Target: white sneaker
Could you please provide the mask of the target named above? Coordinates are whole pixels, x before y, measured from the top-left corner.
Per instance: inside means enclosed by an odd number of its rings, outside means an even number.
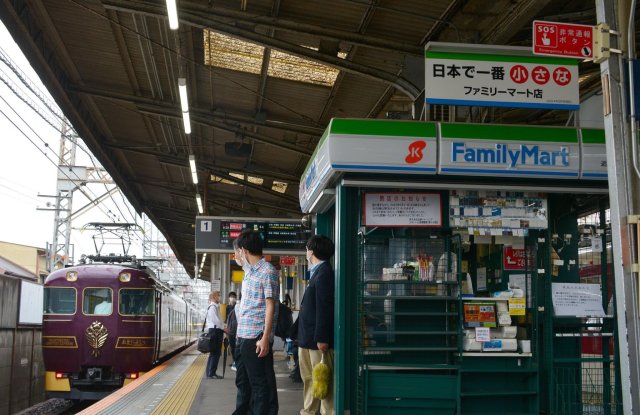
[[[231,369],[233,371],[237,371],[236,365],[234,364],[232,364]]]

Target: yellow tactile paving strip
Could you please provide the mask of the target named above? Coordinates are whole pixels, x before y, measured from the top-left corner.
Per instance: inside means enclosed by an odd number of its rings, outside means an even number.
[[[164,415],[187,414],[192,405],[203,377],[204,370],[208,356],[207,354],[202,354],[196,358],[178,382],[173,387],[159,405],[153,411],[150,415]]]
[[[165,370],[168,366],[168,362],[164,362],[146,373],[135,382],[132,382],[111,394],[88,408],[77,414],[78,415],[94,415],[107,408],[124,397],[129,393],[142,386],[146,380]]]

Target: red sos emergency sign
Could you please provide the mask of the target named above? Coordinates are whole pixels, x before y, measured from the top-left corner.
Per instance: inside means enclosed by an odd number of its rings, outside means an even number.
[[[592,59],[594,55],[594,26],[574,24],[570,24],[542,21],[533,21],[533,53],[539,55],[548,55],[560,57],[587,59]]]

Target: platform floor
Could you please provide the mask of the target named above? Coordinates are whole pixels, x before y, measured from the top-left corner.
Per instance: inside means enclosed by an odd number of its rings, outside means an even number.
[[[173,358],[155,368],[138,379],[81,412],[82,415],[137,415],[141,414],[160,415],[230,415],[235,408],[236,389],[235,384],[235,372],[230,369],[228,360],[224,379],[207,379],[204,373],[208,356],[200,353],[192,346]],[[297,415],[302,405],[302,383],[294,383],[289,377],[286,357],[281,346],[276,343],[274,357],[279,403],[279,415]],[[222,375],[222,358],[217,373]]]

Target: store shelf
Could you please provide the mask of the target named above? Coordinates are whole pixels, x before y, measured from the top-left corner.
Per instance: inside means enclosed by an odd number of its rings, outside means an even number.
[[[413,371],[430,371],[434,370],[438,371],[447,370],[445,371],[454,370],[459,370],[459,366],[455,365],[439,364],[424,365],[406,364],[382,364],[367,364],[365,368],[369,370],[386,371],[396,370]]]
[[[461,397],[490,396],[494,397],[505,396],[511,396],[532,395],[536,395],[538,391],[533,391],[529,390],[525,391],[519,390],[521,391],[493,391],[481,390],[483,391],[465,392],[461,392]]]
[[[405,295],[370,295],[364,297],[364,301],[371,299],[380,299],[413,300],[441,300],[439,301],[446,300],[457,300],[457,297],[453,296],[448,296],[430,295],[422,294],[420,295],[411,296]]]
[[[438,281],[424,281],[404,280],[400,280],[396,279],[394,280],[368,280],[364,281],[364,284],[398,284],[421,285],[455,285],[459,283],[456,281],[436,280]]]
[[[462,302],[463,301],[507,301],[513,298],[488,297],[461,297]]]
[[[365,355],[369,351],[373,352],[380,351],[395,351],[393,352],[402,351],[456,351],[458,347],[424,347],[418,346],[414,347],[406,346],[365,346]]]
[[[506,352],[499,352],[463,352],[462,355],[465,356],[488,357],[486,356],[493,357],[532,357],[532,353],[528,353]]]
[[[367,315],[372,316],[380,315],[409,316],[458,316],[458,312],[406,312],[384,311],[379,312],[368,312]]]
[[[414,331],[406,330],[408,331],[396,330],[380,330],[376,331],[371,331],[367,334],[374,335],[389,335],[393,334],[398,335],[456,335],[459,333],[456,331],[436,331],[438,330],[432,331]]]

